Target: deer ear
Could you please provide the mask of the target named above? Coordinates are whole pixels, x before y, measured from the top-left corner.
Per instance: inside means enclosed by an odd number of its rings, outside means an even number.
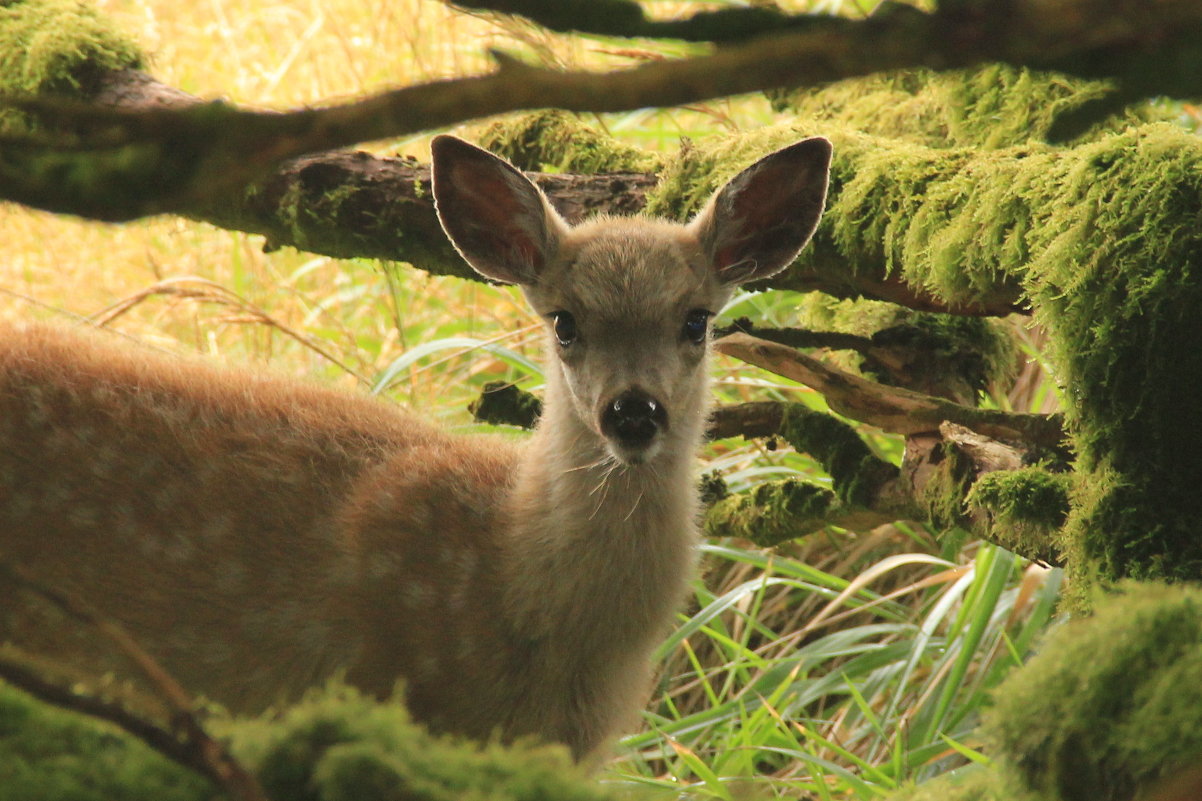
[[[768,277],[790,265],[816,229],[824,207],[832,149],[828,139],[814,136],[764,157],[741,172],[715,193],[706,206],[690,223],[721,282],[731,285]]]
[[[546,200],[542,192],[518,170],[503,159],[453,136],[441,135],[432,140],[432,181],[435,204],[441,226],[457,250],[474,269],[485,277],[505,283],[528,285],[537,284],[538,277],[557,247],[566,225]]]

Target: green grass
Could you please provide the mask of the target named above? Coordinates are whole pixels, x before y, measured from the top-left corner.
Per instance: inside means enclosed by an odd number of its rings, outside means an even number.
[[[957,564],[924,553],[894,553],[850,577],[828,572],[801,560],[713,542],[703,547],[712,570],[738,577],[732,587],[696,585],[696,608],[660,650],[668,660],[662,691],[647,718],[648,730],[622,740],[628,754],[611,768],[613,779],[706,797],[728,798],[733,785],[756,784],[783,798],[805,793],[836,798],[875,798],[909,780],[924,779],[981,757],[973,747],[972,732],[990,689],[1027,654],[1033,638],[1052,618],[1061,573],[1028,566],[996,546],[974,545],[972,562]],[[813,615],[789,614],[807,607],[817,610]]]

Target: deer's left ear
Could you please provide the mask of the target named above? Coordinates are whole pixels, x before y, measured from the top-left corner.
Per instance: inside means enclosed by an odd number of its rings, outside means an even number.
[[[781,271],[793,261],[812,235],[820,220],[826,196],[832,148],[827,138],[815,137],[798,142],[764,157],[741,172],[715,193],[706,206],[689,224],[711,261],[712,268],[723,284],[733,285],[764,278]]]

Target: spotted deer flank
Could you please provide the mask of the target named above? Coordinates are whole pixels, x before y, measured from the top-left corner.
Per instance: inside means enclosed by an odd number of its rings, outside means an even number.
[[[377,399],[151,353],[97,334],[41,325],[0,327],[0,556],[46,585],[67,590],[122,626],[189,689],[243,713],[286,702],[336,673],[367,693],[386,698],[399,688],[414,716],[432,728],[480,738],[529,736],[566,744],[581,759],[633,722],[648,690],[652,646],[666,634],[693,572],[697,531],[695,456],[708,410],[708,323],[739,284],[773,274],[790,264],[818,224],[826,189],[831,146],[819,137],[798,142],[756,162],[726,184],[688,225],[645,218],[600,218],[569,228],[528,178],[506,162],[458,139],[444,135],[433,142],[434,194],[442,226],[464,259],[487,279],[518,285],[546,327],[548,356],[544,414],[529,441],[449,434]],[[83,669],[137,677],[93,632],[65,620],[31,594],[0,591],[0,640]]]

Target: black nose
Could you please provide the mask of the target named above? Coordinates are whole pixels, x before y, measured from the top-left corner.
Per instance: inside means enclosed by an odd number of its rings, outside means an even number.
[[[622,444],[632,447],[646,446],[652,440],[659,429],[667,423],[667,416],[661,404],[651,396],[639,390],[630,390],[621,394],[611,402],[602,415],[602,430],[608,436],[618,439]]]

